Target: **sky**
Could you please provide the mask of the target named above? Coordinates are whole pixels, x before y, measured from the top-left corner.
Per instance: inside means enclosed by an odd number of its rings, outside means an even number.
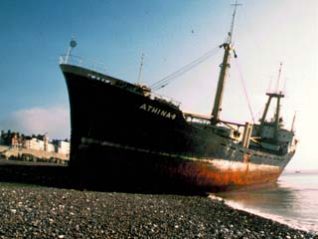
[[[78,44],[72,54],[91,60],[102,62],[108,74],[115,76],[133,83],[137,82],[141,53],[145,55],[141,83],[150,85],[223,43],[230,26],[233,0],[87,0],[54,1],[50,0],[0,0],[0,7],[0,73],[0,129],[18,130],[27,134],[47,134],[52,138],[70,138],[69,105],[66,84],[58,65],[59,56],[67,52],[70,39],[74,37]],[[315,152],[318,116],[315,105],[318,100],[317,58],[318,48],[318,1],[314,0],[301,1],[297,0],[241,0],[242,6],[238,9],[233,39],[238,58],[232,60],[229,77],[226,83],[221,118],[225,120],[243,122],[252,120],[244,90],[246,89],[255,119],[259,119],[267,99],[265,95],[266,91],[275,89],[280,62],[283,63],[279,89],[286,95],[282,103],[282,112],[286,128],[290,128],[293,117],[296,111],[296,133],[299,143],[296,155],[288,167],[291,169],[318,168],[318,158]],[[207,115],[211,112],[222,54],[220,49],[215,55],[191,71],[180,77],[156,93],[170,97],[180,102],[183,110]]]

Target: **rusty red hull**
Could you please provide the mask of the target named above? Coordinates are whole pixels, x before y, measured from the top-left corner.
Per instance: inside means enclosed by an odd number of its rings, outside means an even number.
[[[224,160],[212,159],[214,160],[199,161],[195,162],[187,162],[182,164],[177,168],[175,173],[182,175],[186,179],[191,180],[191,183],[203,188],[207,188],[213,190],[213,188],[224,188],[231,187],[229,188],[237,187],[275,182],[280,175],[282,171],[279,167],[275,166],[257,165],[249,163],[239,162],[232,162],[232,165],[230,165]],[[221,164],[225,164],[229,166],[227,167],[221,166]],[[215,165],[218,165],[222,167],[219,167]]]
[[[73,165],[76,172],[81,178],[90,180],[94,185],[102,187],[110,182],[118,186],[127,187],[132,190],[135,188],[147,188],[171,191],[178,191],[187,192],[191,191],[212,192],[229,190],[235,188],[251,185],[275,182],[283,170],[277,166],[259,165],[248,162],[230,162],[223,159],[189,159],[136,152],[114,149],[91,145],[88,147],[82,147],[80,157],[84,157],[85,160],[89,159],[89,163],[84,164],[85,161],[78,158],[79,166]]]

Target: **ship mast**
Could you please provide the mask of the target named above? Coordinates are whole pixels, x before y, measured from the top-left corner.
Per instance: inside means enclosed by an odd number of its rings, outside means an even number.
[[[268,100],[265,107],[262,117],[260,120],[260,124],[259,135],[261,136],[263,133],[264,127],[266,123],[266,119],[267,115],[272,99],[272,98],[276,98],[276,107],[273,124],[274,128],[274,135],[273,139],[276,140],[277,140],[279,128],[280,128],[280,124],[282,119],[280,117],[280,104],[281,98],[284,98],[284,96],[283,92],[279,90],[279,84],[281,76],[283,63],[280,63],[280,67],[279,68],[277,81],[276,86],[276,92],[272,93],[266,93],[267,97],[268,95]]]
[[[219,114],[221,110],[222,100],[223,96],[223,92],[225,81],[227,77],[228,71],[230,67],[230,63],[231,53],[233,51],[235,58],[236,56],[234,49],[232,45],[232,39],[237,8],[237,7],[242,5],[237,3],[237,0],[236,0],[235,4],[233,4],[234,8],[232,16],[232,20],[230,28],[226,42],[219,46],[223,48],[224,48],[224,53],[223,60],[220,66],[221,68],[220,70],[218,82],[217,89],[214,101],[214,106],[212,111],[211,124],[215,124],[218,123],[219,119]]]

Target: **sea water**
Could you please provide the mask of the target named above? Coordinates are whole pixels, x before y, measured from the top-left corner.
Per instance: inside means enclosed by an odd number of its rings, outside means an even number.
[[[235,208],[247,211],[288,225],[295,228],[317,233],[318,235],[318,172],[295,172],[282,174],[276,184],[259,187],[254,187],[217,194],[216,196],[223,198],[227,204]]]

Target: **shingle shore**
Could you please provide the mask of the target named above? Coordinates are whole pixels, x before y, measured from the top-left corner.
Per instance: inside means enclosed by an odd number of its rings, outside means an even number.
[[[249,238],[315,238],[314,235],[290,228],[284,225],[244,212],[230,208],[220,201],[212,200],[207,197],[199,196],[163,195],[102,192],[73,190],[74,189],[61,189],[17,184],[13,183],[0,183],[0,238]]]

